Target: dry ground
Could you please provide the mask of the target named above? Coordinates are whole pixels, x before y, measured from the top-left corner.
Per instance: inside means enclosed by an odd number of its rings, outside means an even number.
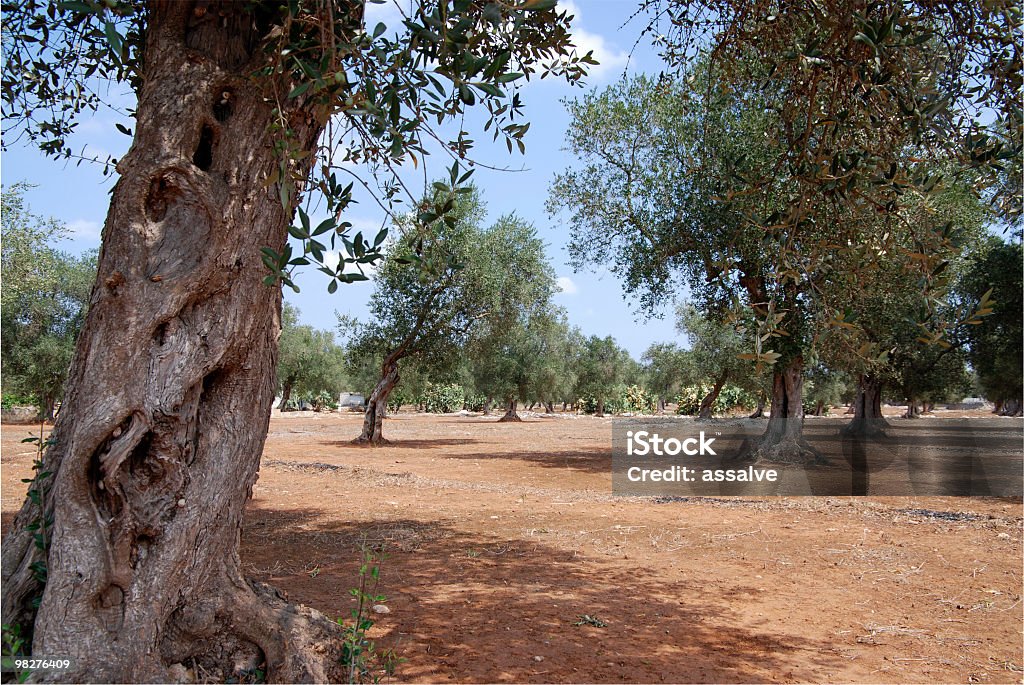
[[[659,502],[610,496],[610,420],[589,417],[532,418],[521,424],[500,424],[483,417],[399,415],[388,420],[384,431],[395,443],[377,450],[347,444],[358,432],[360,416],[347,414],[274,417],[243,537],[243,559],[250,574],[284,589],[290,598],[335,616],[348,615],[358,570],[360,541],[385,549],[381,587],[392,612],[379,616],[372,635],[406,660],[398,666],[397,681],[510,682],[1022,682],[1022,509],[1020,501],[958,498],[782,498]],[[32,454],[20,441],[29,427],[3,427],[2,506],[5,522],[21,503]],[[607,626],[576,625],[583,614],[601,620]]]

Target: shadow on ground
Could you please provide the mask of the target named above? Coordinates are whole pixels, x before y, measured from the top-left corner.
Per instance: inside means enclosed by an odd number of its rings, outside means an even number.
[[[333,617],[349,615],[349,589],[357,584],[361,544],[384,551],[380,591],[387,596],[391,613],[378,617],[379,647],[394,647],[406,661],[399,667],[398,680],[481,682],[758,682],[797,678],[786,666],[792,660],[835,670],[838,658],[827,641],[801,641],[743,627],[736,612],[757,594],[755,586],[736,589],[727,597],[706,594],[701,586],[667,580],[640,566],[627,571],[527,538],[467,534],[448,523],[404,519],[357,522],[331,521],[323,511],[313,509],[271,510],[251,505],[244,526],[242,555],[248,573],[286,591],[291,600],[313,606]],[[580,622],[584,615],[606,624],[606,628]]]

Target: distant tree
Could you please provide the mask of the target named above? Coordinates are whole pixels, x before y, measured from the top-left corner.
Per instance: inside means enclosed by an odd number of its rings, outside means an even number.
[[[400,220],[397,225],[400,236],[391,246],[375,277],[375,288],[369,304],[371,319],[363,324],[344,319],[339,321],[349,338],[349,355],[380,358],[379,376],[368,398],[362,431],[356,442],[363,444],[384,444],[383,427],[390,393],[399,384],[402,360],[413,359],[430,375],[430,370],[452,365],[459,358],[453,352],[461,348],[474,325],[490,313],[495,305],[494,291],[502,286],[502,265],[495,262],[487,248],[490,241],[480,225],[484,214],[484,207],[477,191],[471,187],[460,193],[442,182],[436,182],[430,196],[423,200],[424,207],[435,205],[448,206],[446,214],[417,227],[412,220]]]
[[[534,336],[537,346],[535,351],[537,363],[532,367],[532,397],[543,405],[548,413],[554,412],[554,402],[571,402],[574,388],[577,380],[577,371],[574,364],[581,337],[578,331],[570,326],[564,312],[557,308],[552,308],[551,316],[536,323]]]
[[[823,416],[832,407],[839,405],[849,393],[851,383],[848,374],[828,367],[819,361],[810,365],[806,373],[805,384],[805,413],[817,416]]]
[[[690,350],[682,349],[677,343],[655,343],[648,347],[641,359],[644,366],[646,388],[657,397],[658,411],[664,411],[666,402],[677,395],[682,387],[697,382],[697,366]]]
[[[604,337],[590,336],[584,342],[578,353],[576,364],[577,372],[576,392],[580,398],[591,397],[595,400],[595,414],[600,417],[604,416],[606,404],[610,398],[617,397],[635,364],[627,351],[620,347],[611,336]]]
[[[466,347],[476,391],[490,400],[502,401],[507,410],[500,421],[519,421],[517,402],[535,396],[540,383],[549,383],[544,370],[549,362],[542,354],[550,348],[552,329],[561,327],[564,315],[553,306],[552,297],[555,291],[555,275],[546,255],[543,242],[538,238],[534,227],[513,216],[507,216],[500,219],[488,232],[482,248],[492,257],[501,277],[490,291],[493,297],[492,308],[470,338]]]
[[[1024,405],[1024,379],[1021,374],[1024,361],[1022,319],[1023,303],[1022,264],[1024,260],[1020,238],[1016,236],[1009,242],[992,236],[972,256],[957,286],[960,296],[970,302],[979,303],[989,290],[994,301],[992,314],[982,319],[976,324],[968,327],[965,334],[968,347],[967,358],[975,372],[985,396],[995,404],[995,412],[1005,415],[1021,415]]]
[[[2,269],[3,287],[0,291],[0,358],[4,392],[12,391],[37,397],[42,418],[53,420],[55,403],[62,397],[77,337],[88,308],[89,297],[96,270],[95,250],[82,257],[74,257],[53,247],[54,242],[66,236],[66,229],[55,221],[32,214],[24,202],[25,183],[17,183],[2,192]]]
[[[754,363],[744,357],[749,357],[750,343],[737,329],[735,323],[703,315],[692,305],[683,305],[677,308],[677,329],[689,338],[692,363],[702,376],[696,381],[710,383],[710,390],[701,402],[697,416],[703,419],[711,418],[715,402],[727,381],[749,390],[756,390],[757,386],[750,381],[759,373]]]
[[[898,218],[883,215],[861,219],[878,225],[855,251],[836,253],[829,278],[817,281],[813,297],[826,322],[817,333],[818,356],[828,368],[849,372],[855,381],[854,416],[843,432],[849,434],[877,434],[887,426],[881,412],[881,399],[886,385],[908,403],[909,415],[914,416],[918,402],[939,400],[962,384],[962,348],[966,341],[964,334],[978,315],[979,300],[969,301],[956,298],[953,287],[968,258],[984,235],[984,226],[990,215],[965,179],[958,179],[944,164],[931,165],[935,184],[927,196],[904,200],[904,214]],[[943,391],[941,377],[952,384]]]
[[[278,408],[285,411],[293,392],[305,397],[314,397],[322,393],[328,393],[336,398],[346,383],[344,350],[336,343],[332,333],[315,329],[311,326],[298,324],[299,311],[292,305],[285,303],[282,310],[282,330],[279,342],[279,358],[277,374],[281,398]]]

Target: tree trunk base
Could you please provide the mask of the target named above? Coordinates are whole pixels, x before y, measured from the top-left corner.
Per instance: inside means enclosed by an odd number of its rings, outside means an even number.
[[[498,419],[498,422],[523,422],[522,418],[516,414],[507,414]]]
[[[754,440],[747,439],[741,446],[734,460],[747,463],[763,463],[806,465],[825,465],[829,462],[821,453],[802,438],[791,438],[785,437],[779,441],[768,436],[762,436]]]
[[[391,444],[391,441],[380,436],[369,436],[371,437],[364,436],[360,436],[350,441],[351,445],[363,447],[370,447],[385,446]]]
[[[840,434],[846,436],[852,436],[874,438],[887,438],[886,429],[892,426],[883,418],[856,418],[848,424],[840,429]]]

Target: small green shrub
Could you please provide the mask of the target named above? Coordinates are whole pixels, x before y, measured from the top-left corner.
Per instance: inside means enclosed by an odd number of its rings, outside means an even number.
[[[612,394],[605,398],[603,410],[605,414],[617,414],[624,411],[624,405],[621,397]],[[580,398],[578,405],[581,411],[586,414],[596,414],[597,410],[597,398],[592,395]]]
[[[464,400],[464,390],[459,384],[451,384],[441,385],[429,384],[422,395],[422,403],[427,413],[449,413],[460,410],[463,406]]]
[[[402,387],[397,387],[388,395],[387,408],[389,412],[398,412],[402,406],[415,403],[416,399],[414,396]]]
[[[486,403],[486,398],[482,395],[474,395],[466,394],[464,398],[464,408],[469,411],[478,412],[482,412]]]
[[[4,393],[0,402],[0,407],[4,410],[8,410],[16,406],[39,406],[39,402],[36,396],[30,394],[8,393]]]
[[[405,660],[398,657],[393,648],[378,650],[375,643],[366,636],[375,623],[372,617],[374,605],[386,602],[386,596],[377,592],[380,578],[380,563],[383,557],[369,548],[364,542],[361,546],[363,561],[359,573],[359,585],[348,592],[358,601],[350,613],[351,623],[339,618],[336,622],[344,628],[344,639],[341,662],[348,670],[348,683],[378,683],[382,680],[390,681],[398,664]]]
[[[328,391],[322,391],[311,399],[310,401],[313,407],[314,411],[332,411],[338,408],[337,398]]]
[[[623,393],[620,401],[624,411],[636,413],[653,413],[656,406],[656,398],[641,387],[634,385],[626,388]]]
[[[755,407],[757,403],[756,397],[752,393],[733,385],[726,384],[721,390],[712,407],[713,413],[719,414],[728,412],[735,409],[747,409]],[[696,385],[683,388],[676,399],[677,407],[676,413],[682,415],[696,415],[699,411],[701,403],[706,396],[713,389],[711,385]]]

